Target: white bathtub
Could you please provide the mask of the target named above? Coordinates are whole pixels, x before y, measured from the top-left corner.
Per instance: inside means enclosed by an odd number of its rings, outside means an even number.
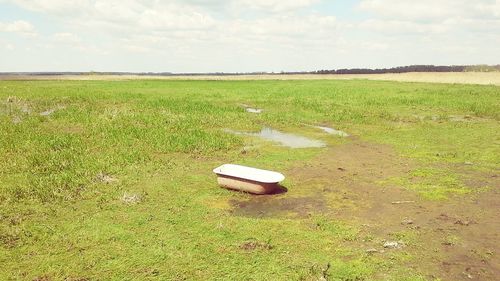
[[[213,172],[218,176],[217,180],[219,185],[226,188],[260,195],[273,193],[280,189],[278,184],[286,178],[280,173],[271,171],[253,168],[239,165],[229,164],[225,164],[214,169]]]

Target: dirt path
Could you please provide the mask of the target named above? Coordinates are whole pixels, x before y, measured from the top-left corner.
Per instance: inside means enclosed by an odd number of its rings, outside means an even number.
[[[246,201],[233,201],[233,214],[243,216],[272,217],[292,217],[299,218],[317,214],[331,215],[335,219],[341,219],[361,226],[363,236],[369,235],[375,238],[366,242],[355,241],[353,246],[362,249],[375,249],[374,254],[382,256],[397,249],[385,249],[383,245],[385,241],[398,241],[398,234],[410,234],[408,238],[401,238],[405,251],[416,257],[417,262],[408,265],[431,278],[436,277],[446,280],[495,280],[500,274],[500,263],[498,257],[500,250],[500,221],[498,217],[500,209],[500,179],[492,174],[481,174],[473,171],[471,167],[457,167],[457,171],[464,175],[464,183],[473,188],[487,185],[493,188],[489,191],[465,196],[458,196],[445,201],[431,201],[420,198],[416,193],[399,187],[382,187],[380,181],[395,176],[405,175],[415,167],[410,161],[399,157],[389,146],[368,143],[356,140],[350,143],[332,148],[312,161],[298,166],[287,172],[293,182],[301,182],[300,189],[296,188],[287,193],[275,196],[251,197]]]

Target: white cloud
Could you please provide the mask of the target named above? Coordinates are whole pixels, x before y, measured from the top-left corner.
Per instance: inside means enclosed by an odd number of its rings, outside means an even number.
[[[35,30],[34,26],[30,23],[26,21],[20,20],[16,20],[18,21],[8,22],[0,22],[0,32],[7,32],[18,33],[26,35],[33,35],[35,34]]]
[[[280,0],[240,0],[236,1],[235,5],[242,8],[259,9],[263,10],[279,12],[293,10],[308,7],[320,1],[318,0],[290,0],[286,1]]]
[[[169,29],[204,29],[210,26],[214,21],[210,15],[202,9],[194,6],[184,4],[180,1],[126,0],[78,0],[74,1],[58,0],[9,0],[12,2],[26,9],[44,13],[62,18],[71,23],[76,25],[91,26],[101,26],[128,29],[154,29],[158,30]]]
[[[276,16],[250,20],[239,20],[232,22],[228,29],[234,36],[265,36],[299,38],[304,39],[310,37],[321,36],[327,34],[333,34],[337,28],[338,24],[335,17],[329,16],[310,15],[305,17],[291,16]]]
[[[369,30],[383,33],[410,34],[417,33],[421,34],[428,33],[443,33],[449,30],[449,24],[443,23],[423,23],[410,21],[400,20],[390,20],[371,19],[360,22],[359,27],[365,30]]]
[[[428,20],[437,19],[441,20],[452,17],[474,17],[489,13],[488,8],[495,3],[490,0],[475,1],[465,0],[421,0],[417,1],[409,0],[362,0],[359,6],[362,9],[387,18],[395,19],[418,20]]]
[[[53,35],[53,37],[56,42],[73,44],[77,44],[82,42],[81,38],[78,36],[74,34],[67,32],[63,32],[61,33],[57,33]]]
[[[86,0],[73,0],[69,1],[65,0],[8,0],[6,1],[11,2],[28,10],[41,12],[54,14],[65,15],[69,16],[82,10],[88,5],[90,1]]]
[[[89,43],[84,41],[81,37],[73,33],[67,32],[59,32],[61,33],[56,33],[51,36],[52,41],[47,44],[44,48],[52,49],[62,47],[66,49],[69,48],[80,52],[87,53],[104,54],[108,54],[108,52],[99,47],[94,44]]]
[[[264,45],[275,44],[286,44],[294,41],[296,45],[312,42],[321,44],[325,41],[329,41],[338,28],[338,24],[334,16],[330,16],[311,14],[300,16],[292,12],[318,3],[320,0],[292,0],[288,1],[270,0],[238,0],[230,1],[214,0],[210,1],[194,0],[181,1],[127,0],[78,0],[70,5],[68,1],[56,0],[10,0],[20,6],[35,11],[45,13],[58,18],[68,27],[74,30],[87,30],[94,29],[99,33],[109,34],[111,39],[126,44],[118,44],[118,47],[132,52],[143,52],[171,48],[188,48],[194,44],[229,44],[235,46],[234,42],[244,45],[254,45],[256,39]],[[225,17],[213,17],[213,12],[220,10],[251,10],[266,11],[263,15],[244,19]],[[54,36],[59,42],[72,43],[82,43],[81,39],[67,33],[61,33]],[[327,40],[320,40],[323,36]]]
[[[455,0],[359,0],[359,9],[338,11],[336,5],[316,5],[329,0],[101,0],[0,0],[0,8],[2,3],[9,2],[41,16],[33,19],[41,35],[30,41],[18,36],[9,39],[16,47],[29,46],[37,50],[43,49],[48,55],[37,57],[38,62],[50,61],[51,55],[56,56],[63,52],[69,59],[59,62],[68,64],[67,69],[71,69],[70,62],[80,65],[105,65],[104,70],[186,71],[225,71],[298,70],[323,68],[388,66],[401,64],[443,62],[450,61],[458,64],[463,61],[471,61],[475,58],[490,58],[494,64],[494,52],[500,50],[496,43],[500,42],[500,0],[479,0],[475,1]],[[23,34],[34,34],[35,28],[27,21],[0,23],[0,31],[19,32]],[[462,56],[459,51],[461,45],[468,45]]]
[[[458,0],[422,0],[418,1],[404,0],[362,0],[359,5],[360,9],[364,11],[370,12],[373,17],[357,24],[362,29],[384,33],[401,34],[438,34],[448,32],[453,32],[457,33],[482,31],[487,32],[500,31],[500,0],[482,0],[478,1]]]
[[[479,0],[474,1],[468,0],[421,0],[417,1],[411,0],[362,0],[358,6],[362,9],[371,12],[378,16],[394,19],[417,20],[442,20],[452,18],[475,18],[488,16],[491,17],[496,17],[500,16],[499,12],[500,0]]]
[[[13,44],[7,43],[5,44],[0,44],[1,47],[6,50],[9,51],[15,50],[15,46]]]
[[[496,0],[495,5],[494,3],[491,7],[491,10],[493,13],[495,17],[500,17],[500,0]]]

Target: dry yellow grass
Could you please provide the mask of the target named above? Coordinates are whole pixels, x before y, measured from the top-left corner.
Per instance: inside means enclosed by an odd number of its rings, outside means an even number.
[[[213,75],[185,76],[150,76],[128,75],[63,75],[59,76],[45,75],[36,76],[22,75],[0,75],[0,80],[127,80],[146,79],[169,80],[312,80],[331,79],[346,80],[361,79],[390,81],[413,82],[444,83],[469,84],[494,85],[500,85],[500,72],[447,72],[443,73],[423,72],[418,73],[384,74],[347,74],[343,75],[329,74],[320,75],[310,74],[300,74],[296,75],[284,74],[277,74],[273,75],[269,74],[261,75],[237,75],[217,76]]]

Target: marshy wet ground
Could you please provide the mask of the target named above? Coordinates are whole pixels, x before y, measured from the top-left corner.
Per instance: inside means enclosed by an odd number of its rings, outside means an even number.
[[[268,127],[264,127],[260,132],[256,133],[243,132],[226,129],[226,132],[238,135],[242,135],[258,137],[262,139],[271,141],[276,142],[283,146],[296,149],[299,148],[319,148],[326,147],[326,143],[322,141],[313,139],[298,135],[289,133],[285,133]]]

